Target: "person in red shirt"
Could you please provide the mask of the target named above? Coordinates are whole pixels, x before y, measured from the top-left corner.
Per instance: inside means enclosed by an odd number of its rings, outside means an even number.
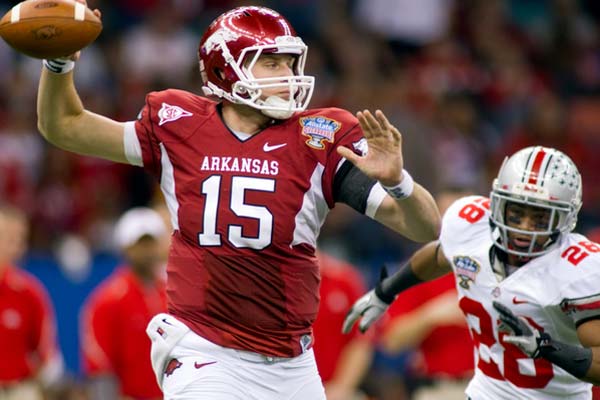
[[[463,400],[465,389],[474,372],[474,363],[471,355],[473,346],[468,327],[458,304],[453,274],[449,274],[424,284],[417,289],[413,288],[401,293],[389,309],[389,315],[382,332],[382,344],[385,351],[392,353],[414,349],[409,368],[412,374],[426,385],[416,388],[413,399],[418,400],[424,399]]]
[[[82,309],[80,317],[81,321],[83,368],[90,380],[90,393],[92,400],[109,399],[134,399],[139,400],[162,399],[162,393],[155,380],[150,361],[150,341],[145,332],[147,324],[154,315],[166,310],[166,298],[161,271],[165,255],[162,240],[167,231],[163,219],[152,209],[139,207],[127,211],[118,221],[115,230],[115,243],[122,251],[125,263],[116,269],[90,296]]]
[[[344,335],[340,330],[348,309],[364,292],[365,287],[362,276],[353,266],[324,253],[319,251],[318,257],[321,276],[320,295],[320,305],[313,328],[315,341],[314,350],[318,370],[324,384],[328,400],[347,400],[364,398],[358,391],[358,387],[370,367],[373,356],[373,330],[363,335],[356,328],[348,335]]]
[[[23,212],[10,206],[0,205],[0,400],[41,400],[43,396],[42,389],[44,385],[54,382],[61,376],[63,367],[62,358],[56,339],[56,325],[53,308],[45,288],[35,277],[18,268],[15,264],[25,252],[29,228],[27,218]]]

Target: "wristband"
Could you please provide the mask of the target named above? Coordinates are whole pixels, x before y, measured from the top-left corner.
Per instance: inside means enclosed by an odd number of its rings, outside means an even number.
[[[67,58],[58,58],[56,59],[49,59],[51,60],[44,59],[43,64],[47,69],[53,73],[58,74],[65,74],[69,72],[74,69],[75,62]]]
[[[404,168],[402,171],[403,177],[402,181],[397,185],[392,187],[381,185],[388,195],[393,198],[397,200],[402,200],[408,198],[412,194],[414,187],[414,181],[411,175]]]

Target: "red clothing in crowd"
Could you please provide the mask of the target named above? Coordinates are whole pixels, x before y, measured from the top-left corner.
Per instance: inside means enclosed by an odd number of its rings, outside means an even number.
[[[56,325],[53,308],[46,290],[36,278],[23,270],[8,265],[0,272],[0,386],[8,385],[34,376],[42,366],[58,355],[58,347],[56,341]]]
[[[449,378],[463,378],[472,374],[474,369],[473,352],[473,344],[466,322],[464,325],[441,325],[433,329],[417,348],[418,356],[413,367],[420,376],[432,378],[442,377]],[[456,293],[453,274],[449,274],[439,278],[419,285],[402,292],[390,307],[388,311],[389,316],[388,325],[383,329],[387,329],[397,317],[408,314],[412,312],[438,296],[445,294],[449,291]]]
[[[366,292],[362,277],[358,271],[350,265],[321,253],[318,255],[321,276],[320,295],[320,304],[317,317],[313,327],[313,333],[315,338],[314,351],[319,373],[324,383],[332,379],[334,375],[339,357],[346,345],[357,337],[366,340],[372,340],[373,330],[368,331],[362,336],[355,325],[350,334],[346,335],[342,334],[341,330],[344,319],[351,306],[360,296]]]
[[[122,394],[137,399],[162,398],[162,393],[156,382],[150,361],[150,341],[145,332],[146,326],[155,314],[166,311],[166,299],[163,281],[158,281],[152,286],[144,285],[128,267],[120,267],[94,291],[86,303],[81,315],[83,367],[88,376],[109,375],[116,375]]]

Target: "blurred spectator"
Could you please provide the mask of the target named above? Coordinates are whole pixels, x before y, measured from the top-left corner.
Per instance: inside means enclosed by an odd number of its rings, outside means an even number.
[[[385,350],[394,354],[413,349],[409,370],[409,381],[416,380],[419,384],[413,394],[413,400],[464,400],[465,389],[473,373],[474,366],[472,357],[468,357],[472,352],[472,341],[463,315],[458,306],[453,273],[420,286],[418,291],[410,289],[400,294],[389,310],[390,320],[386,325],[382,334],[382,343]]]
[[[385,38],[399,53],[411,52],[415,49],[440,39],[446,34],[450,27],[454,0],[358,0],[356,4],[355,19],[357,23]]]
[[[122,251],[125,263],[106,279],[92,294],[81,311],[81,324],[83,367],[89,379],[89,390],[92,400],[119,399],[127,398],[148,400],[153,399],[162,399],[162,394],[156,382],[150,361],[150,341],[145,332],[146,327],[153,315],[166,311],[166,300],[164,288],[164,282],[160,276],[160,269],[163,265],[166,254],[162,242],[166,230],[162,217],[150,208],[134,208],[126,212],[119,220],[116,226],[114,235],[116,243]]]
[[[465,389],[474,372],[474,363],[471,355],[473,346],[469,331],[462,312],[458,306],[454,275],[448,275],[420,285],[418,290],[411,288],[400,294],[388,311],[388,317],[383,328],[381,342],[385,351],[392,354],[410,351],[408,382],[412,382],[413,389],[412,400],[464,400]],[[467,190],[457,188],[445,190],[435,197],[442,214],[457,199],[472,193]]]
[[[315,338],[314,351],[319,372],[324,384],[328,400],[354,400],[365,399],[364,395],[360,394],[359,387],[371,364],[373,353],[373,331],[363,335],[355,328],[349,335],[343,335],[341,331],[342,323],[349,308],[366,290],[361,276],[353,266],[320,252],[318,256],[321,276],[320,295],[320,306],[313,328]]]
[[[158,3],[157,7],[150,9],[144,24],[136,25],[123,36],[120,58],[123,70],[122,72],[123,84],[130,85],[138,82],[149,85],[152,89],[156,90],[168,82],[178,88],[184,88],[191,75],[198,77],[197,62],[194,62],[195,58],[190,56],[197,52],[199,38],[192,34],[181,21],[181,16],[171,4],[163,1]]]
[[[46,291],[40,282],[30,274],[18,268],[15,264],[25,252],[29,228],[27,218],[23,212],[13,207],[0,205],[0,372],[0,400],[43,400],[43,387],[56,383],[62,374],[63,362],[56,341],[56,326],[53,309]]]
[[[467,92],[447,93],[441,100],[437,107],[437,126],[435,127],[433,149],[437,179],[439,187],[465,187],[477,192],[483,191],[488,186],[484,167],[486,158],[485,144],[482,140],[483,134],[482,126],[472,99]]]

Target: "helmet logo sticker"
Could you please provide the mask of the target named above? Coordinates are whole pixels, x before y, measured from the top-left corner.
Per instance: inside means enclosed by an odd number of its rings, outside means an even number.
[[[228,43],[226,42],[237,40],[240,36],[240,35],[231,30],[223,29],[219,29],[207,38],[204,44],[203,48],[208,55],[211,52],[223,43]]]
[[[166,123],[175,121],[183,117],[189,117],[193,115],[192,113],[185,110],[178,106],[174,106],[163,102],[161,108],[158,112],[158,117],[159,115],[160,120],[158,125],[161,126]]]
[[[315,149],[322,150],[325,148],[325,141],[332,143],[334,142],[335,133],[341,128],[341,123],[335,120],[321,116],[316,116],[312,117],[306,117],[300,118],[299,122],[302,127],[302,134],[310,138],[306,142],[307,145]]]

